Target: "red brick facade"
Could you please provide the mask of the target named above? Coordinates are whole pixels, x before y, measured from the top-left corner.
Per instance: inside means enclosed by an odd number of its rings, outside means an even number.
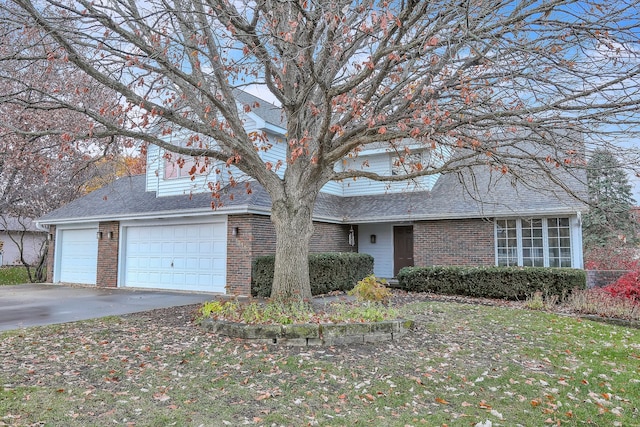
[[[99,224],[98,232],[102,236],[98,241],[98,249],[97,270],[96,287],[117,287],[118,262],[119,240],[119,221],[113,221],[111,222],[104,222]]]
[[[492,221],[480,219],[462,219],[458,220],[423,221],[414,223],[414,265],[419,266],[444,265],[479,266],[488,266],[495,265],[494,225]]]
[[[227,294],[249,295],[251,284],[251,264],[253,259],[260,256],[275,254],[275,230],[268,216],[247,214],[228,216],[227,243]],[[313,234],[309,252],[342,252],[357,251],[357,247],[350,246],[348,242],[348,234],[351,226],[335,224],[315,222]],[[354,226],[354,232],[358,229]]]
[[[494,265],[494,226],[492,221],[479,219],[423,221],[414,223],[414,264],[418,266],[441,265]],[[268,216],[246,214],[229,216],[227,231],[227,294],[249,295],[251,283],[251,263],[256,257],[275,253],[275,230]],[[98,242],[97,280],[97,287],[118,287],[119,221],[99,223],[99,230],[103,236]],[[358,252],[357,246],[350,246],[348,237],[351,225],[316,222],[310,248],[311,253],[324,252]],[[53,238],[48,242],[47,281],[53,282],[54,255],[56,227],[51,225],[50,232]],[[353,225],[355,241],[357,243],[357,226]]]

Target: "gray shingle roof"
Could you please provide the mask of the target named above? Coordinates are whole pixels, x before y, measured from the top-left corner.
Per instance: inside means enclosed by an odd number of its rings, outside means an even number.
[[[429,219],[486,218],[501,216],[517,216],[522,217],[561,214],[566,215],[586,210],[586,204],[579,200],[585,200],[586,194],[584,171],[575,171],[575,174],[562,174],[564,182],[570,187],[576,189],[578,198],[573,197],[553,183],[545,176],[540,176],[527,182],[511,182],[507,175],[496,173],[490,174],[478,167],[459,174],[453,173],[441,175],[432,191],[397,193],[346,198],[343,203],[344,219],[348,222],[375,222]]]
[[[284,128],[286,128],[286,118],[282,108],[268,102],[262,99],[241,90],[235,90],[234,94],[236,101],[249,106],[253,112],[268,123]]]
[[[350,223],[404,221],[408,220],[508,216],[534,216],[572,213],[585,210],[585,204],[570,196],[542,175],[523,183],[512,183],[505,174],[490,173],[477,167],[460,174],[451,173],[441,176],[432,191],[394,193],[351,197],[343,197],[321,193],[314,208],[314,216],[320,220]],[[121,178],[110,184],[62,207],[40,218],[39,223],[50,224],[83,221],[116,220],[177,215],[200,215],[250,212],[268,214],[271,204],[270,199],[264,188],[254,182],[250,183],[251,193],[247,193],[243,184],[233,188],[226,188],[221,199],[222,207],[212,210],[212,197],[210,193],[176,196],[156,197],[155,193],[145,191],[145,175]],[[561,178],[566,184],[581,191],[582,196],[586,195],[583,170],[574,174],[562,173]]]

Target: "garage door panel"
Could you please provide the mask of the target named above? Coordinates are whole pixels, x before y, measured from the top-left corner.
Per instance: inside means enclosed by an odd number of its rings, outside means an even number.
[[[74,229],[60,230],[60,245],[58,249],[60,251],[59,262],[59,281],[64,282],[73,283],[90,284],[95,285],[97,276],[97,261],[98,243],[96,237],[97,228],[88,228],[86,229]]]
[[[184,290],[199,290],[223,292],[226,281],[226,227],[224,223],[215,223],[143,226],[127,227],[125,249],[125,286],[175,289]]]

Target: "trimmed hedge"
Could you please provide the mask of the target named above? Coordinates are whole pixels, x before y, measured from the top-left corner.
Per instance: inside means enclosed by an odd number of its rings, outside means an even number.
[[[330,253],[309,254],[309,265],[312,295],[324,294],[335,290],[347,291],[352,289],[358,281],[373,273],[373,257],[367,254],[355,253]],[[253,296],[264,297],[270,297],[274,273],[275,255],[257,257],[252,264],[252,277],[251,292]]]
[[[469,267],[447,266],[435,266],[431,267],[407,267],[402,269],[397,276],[400,289],[413,292],[432,292],[432,293],[515,300],[524,299],[537,291],[541,291],[546,295],[555,295],[562,296],[577,288],[582,289],[586,288],[586,273],[582,270],[564,268],[520,267]]]

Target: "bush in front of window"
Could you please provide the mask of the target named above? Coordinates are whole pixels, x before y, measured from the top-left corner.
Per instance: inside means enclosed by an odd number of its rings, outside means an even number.
[[[348,291],[354,288],[357,282],[373,273],[373,264],[374,260],[371,255],[359,253],[350,253],[328,252],[309,255],[309,266],[311,289],[313,295],[325,294],[332,291]],[[251,291],[253,296],[266,298],[270,296],[274,274],[275,255],[256,257],[252,264],[252,276]]]
[[[400,289],[411,292],[427,292],[441,294],[516,300],[522,300],[536,292],[541,292],[545,295],[555,295],[562,297],[568,294],[575,288],[582,289],[586,288],[586,275],[583,270],[564,268],[525,267],[474,267],[452,266],[433,266],[431,267],[407,267],[402,269],[397,276]]]

